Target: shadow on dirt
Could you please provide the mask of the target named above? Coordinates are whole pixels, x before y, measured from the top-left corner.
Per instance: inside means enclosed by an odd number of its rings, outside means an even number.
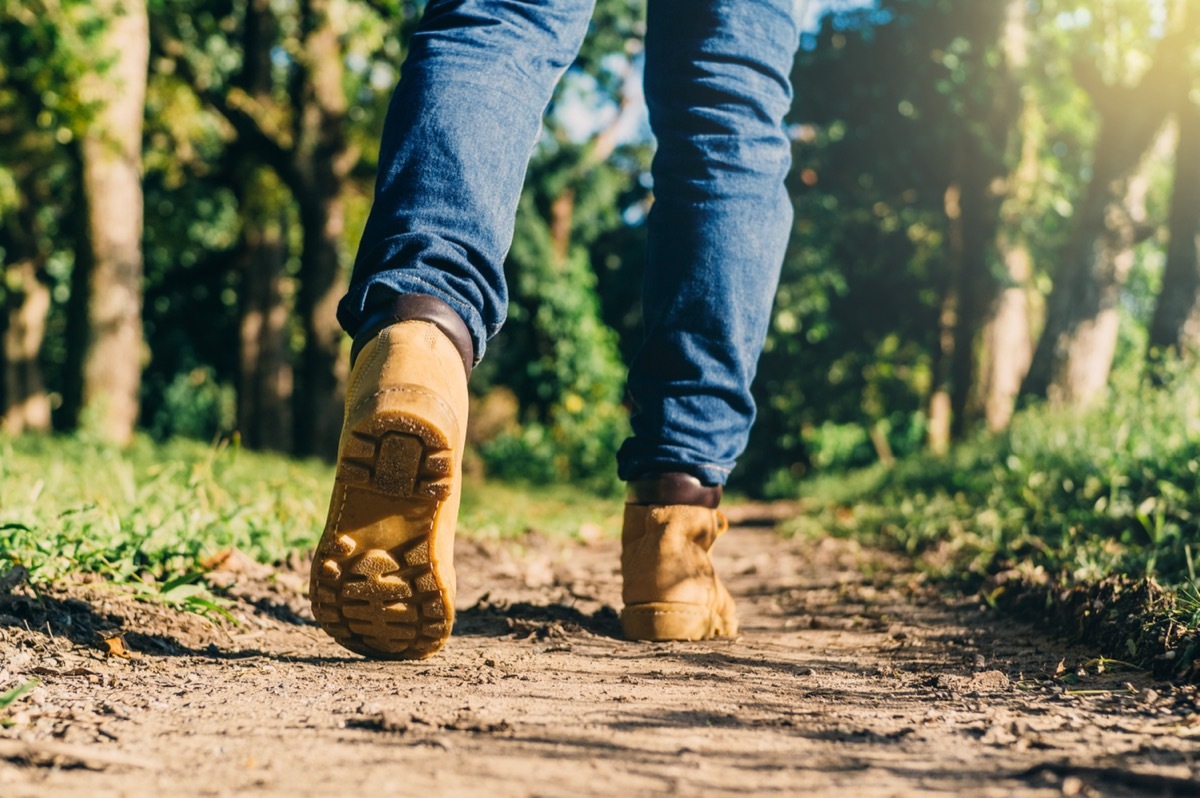
[[[492,600],[485,594],[475,605],[458,613],[453,634],[463,636],[502,637],[514,635],[519,639],[569,638],[583,634],[598,637],[619,638],[621,632],[618,614],[614,608],[606,605],[588,615],[573,606],[560,603],[536,604],[524,601],[514,602]]]
[[[92,648],[104,648],[104,640],[120,638],[122,648],[134,652],[169,656],[198,653],[178,639],[177,635],[136,631],[138,625],[132,624],[128,613],[120,609],[101,607],[81,598],[57,596],[44,593],[37,595],[18,593],[0,594],[0,626],[43,632],[52,638],[63,638],[76,645]]]
[[[212,659],[285,658],[293,661],[359,659],[348,654],[346,658],[293,656],[253,649],[243,649],[231,644],[239,628],[114,591],[88,590],[75,594],[0,592],[0,626],[39,632],[87,648],[108,651],[106,640],[119,639],[121,648],[129,653],[153,656],[194,656]],[[473,606],[457,614],[454,635],[468,637],[507,637],[535,641],[587,637],[620,638],[620,625],[616,609],[606,605],[589,614],[563,603],[506,602],[485,596]],[[300,614],[290,604],[261,596],[241,596],[233,608],[271,624],[316,629],[316,623]]]

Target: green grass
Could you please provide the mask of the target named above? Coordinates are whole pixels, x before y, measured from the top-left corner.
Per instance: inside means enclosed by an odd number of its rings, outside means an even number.
[[[96,574],[111,582],[132,585],[145,596],[201,611],[219,611],[204,581],[202,563],[215,553],[234,548],[263,563],[281,563],[291,552],[306,553],[315,542],[323,526],[334,472],[330,465],[181,440],[158,445],[143,436],[125,451],[76,437],[0,438],[0,573],[21,565],[35,586],[81,574]],[[532,529],[551,535],[575,535],[591,524],[612,535],[619,525],[619,501],[564,487],[537,488],[467,480],[460,519],[462,533],[492,538],[517,536]]]
[[[1153,579],[1177,592],[1179,610],[1192,628],[1200,626],[1200,605],[1196,569],[1200,556],[1200,373],[1176,371],[1168,376],[1165,388],[1152,388],[1129,375],[1118,377],[1111,401],[1089,412],[1057,413],[1039,407],[1019,413],[1005,435],[980,437],[959,445],[948,457],[920,456],[903,461],[890,470],[878,467],[850,475],[813,481],[803,489],[814,510],[795,524],[793,532],[820,528],[892,545],[915,555],[939,576],[976,582],[1009,568],[1067,585],[1095,584],[1112,575]]]

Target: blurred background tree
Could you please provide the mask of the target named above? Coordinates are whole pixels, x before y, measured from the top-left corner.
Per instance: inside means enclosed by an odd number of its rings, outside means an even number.
[[[1103,403],[1113,373],[1200,348],[1200,0],[808,0],[793,112],[795,226],[758,383],[759,423],[734,481],[749,492],[788,495],[803,477],[949,448],[976,429],[1003,430],[1020,402]],[[7,432],[80,429],[120,443],[138,426],[159,437],[237,435],[254,448],[330,457],[336,444],[348,352],[333,315],[370,201],[381,122],[422,4],[416,0],[0,0],[0,353],[0,412]],[[614,487],[612,456],[627,430],[622,367],[636,349],[651,142],[640,93],[643,0],[599,0],[588,42],[552,100],[529,171],[507,269],[512,289],[510,321],[473,377],[473,466],[498,476]]]

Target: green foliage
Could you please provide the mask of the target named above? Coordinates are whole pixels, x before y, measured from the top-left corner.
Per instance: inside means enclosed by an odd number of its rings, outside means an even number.
[[[947,258],[946,191],[969,177],[981,183],[1004,174],[1015,84],[996,57],[1004,4],[965,4],[886,0],[868,7],[826,16],[817,35],[807,39],[792,75],[798,97],[791,116],[797,125],[792,188],[797,217],[755,394],[762,412],[748,454],[734,484],[759,493],[763,484],[782,486],[814,471],[861,466],[876,458],[867,431],[883,432],[897,457],[921,448],[922,410],[932,387],[940,307],[955,266]],[[833,428],[859,440],[855,446],[826,446]]]
[[[81,79],[105,66],[104,54],[97,51],[96,42],[102,30],[102,18],[86,0],[62,0],[52,3],[39,0],[0,0],[0,312],[20,305],[19,284],[8,271],[14,263],[34,263],[38,279],[51,285],[56,301],[50,324],[52,333],[62,331],[62,304],[69,293],[67,285],[74,259],[70,244],[76,231],[79,193],[75,141],[92,117],[94,109],[81,93]],[[64,359],[60,336],[49,349],[52,376]],[[8,320],[0,316],[0,329]]]
[[[1200,551],[1200,372],[1175,366],[1165,369],[1166,388],[1150,387],[1132,370],[1117,376],[1110,402],[1086,413],[1058,413],[1039,407],[1018,413],[1009,431],[998,437],[981,437],[960,445],[946,459],[925,455],[908,459],[891,470],[877,467],[848,482],[820,479],[806,487],[805,493],[827,502],[818,518],[837,532],[882,540],[921,556],[942,575],[980,577],[1016,565],[1023,569],[1042,569],[1068,583],[1091,583],[1111,574],[1152,577],[1174,586],[1194,585],[1194,562]]]
[[[128,586],[146,598],[202,612],[221,612],[204,578],[206,560],[232,548],[264,563],[280,563],[295,553],[303,555],[314,544],[324,524],[334,468],[324,464],[252,453],[227,445],[212,447],[179,438],[160,445],[142,436],[127,452],[79,438],[24,437],[0,440],[0,574],[17,565],[27,569],[34,586],[81,574],[96,574],[113,583]],[[517,489],[494,481],[483,486],[471,480],[464,491],[459,527],[464,533],[507,538],[533,530],[548,534],[576,535],[593,526],[615,534],[620,504],[576,488]]]
[[[160,406],[149,429],[156,438],[184,437],[202,440],[211,440],[230,433],[236,428],[237,398],[233,386],[218,382],[212,368],[199,367],[186,374],[178,373],[163,393]]]
[[[573,482],[612,492],[617,489],[614,462],[615,453],[628,431],[627,415],[621,403],[624,375],[613,331],[601,321],[595,290],[596,279],[582,247],[563,259],[554,254],[548,225],[526,207],[534,198],[528,190],[521,203],[527,208],[519,220],[519,231],[510,258],[512,288],[515,298],[508,329],[482,381],[503,384],[517,391],[524,413],[519,431],[502,433],[479,450],[490,474],[507,479],[525,479],[536,483]]]
[[[1028,64],[1014,72],[1005,63],[1002,16],[1009,3],[829,0],[822,7],[836,9],[806,41],[795,71],[795,228],[756,389],[760,419],[734,482],[747,492],[786,495],[812,473],[834,474],[875,462],[880,434],[900,459],[922,448],[941,300],[949,279],[945,191],[968,162],[994,178],[1002,239],[1025,245],[1033,261],[1032,293],[1048,291],[1094,162],[1097,127],[1092,101],[1076,80],[1079,63],[1092,64],[1108,83],[1136,82],[1162,33],[1166,5],[1138,0],[1037,0],[1029,4]],[[209,439],[232,426],[231,385],[237,384],[247,231],[272,229],[286,242],[282,303],[293,305],[304,230],[278,163],[218,110],[224,97],[254,116],[281,148],[295,145],[304,54],[303,3],[270,2],[256,29],[246,0],[150,2],[153,49],[145,129],[145,332],[151,350],[143,381],[143,427],[159,438],[180,435]],[[636,349],[651,145],[641,129],[602,162],[595,157],[600,132],[630,104],[625,92],[641,66],[645,0],[599,0],[585,47],[552,100],[520,205],[509,269],[511,320],[472,379],[473,391],[510,388],[520,403],[517,425],[480,447],[490,475],[539,483],[566,482],[615,491],[612,457],[628,429],[623,400],[624,365]],[[104,68],[106,56],[94,47],[103,19],[86,0],[0,0],[0,260],[34,260],[54,299],[42,360],[51,394],[68,395],[81,291],[75,257],[80,207],[75,142],[91,113],[79,83]],[[344,251],[352,252],[368,206],[382,120],[422,3],[416,0],[348,0],[336,4],[350,150],[362,152],[344,181]],[[1152,237],[1140,250],[1123,295],[1118,363],[1128,367],[1142,359],[1145,324],[1160,286],[1162,239]],[[1148,215],[1163,219],[1170,171],[1165,161],[1151,170]],[[1025,183],[1009,180],[1026,144],[1036,153],[1035,176]],[[304,334],[293,319],[291,347],[298,354]],[[12,300],[11,280],[0,280],[0,300]],[[248,55],[255,29],[267,45]],[[988,263],[999,274],[1000,251]]]
[[[805,476],[864,466],[877,457],[866,443],[868,430],[885,430],[890,448],[901,458],[921,449],[925,407],[933,387],[942,300],[958,278],[949,250],[946,190],[974,184],[988,206],[982,216],[998,226],[972,245],[987,256],[982,286],[1007,287],[1001,244],[1027,250],[1032,264],[1030,295],[1049,291],[1088,182],[1094,173],[1097,123],[1091,99],[1075,79],[1081,65],[1092,65],[1109,82],[1133,83],[1150,62],[1165,11],[1141,0],[1044,0],[1026,5],[1026,32],[1011,41],[1003,17],[1011,4],[882,0],[850,11],[840,4],[804,42],[793,76],[797,97],[792,114],[796,135],[792,189],[797,218],[755,393],[761,415],[734,483],[747,491],[783,490]],[[1119,363],[1140,361],[1161,267],[1161,240],[1139,247],[1123,295]],[[1168,185],[1165,162],[1152,168],[1147,202],[1150,218],[1161,224]],[[839,430],[858,444],[830,448],[828,430]],[[974,322],[987,303],[974,315],[962,304],[959,319]]]
[[[143,376],[143,424],[155,434],[209,435],[229,428],[218,413],[201,422],[186,415],[178,425],[180,392],[198,368],[209,369],[218,384],[235,384],[239,378],[239,326],[245,280],[247,233],[261,237],[264,229],[282,227],[286,247],[283,298],[288,307],[296,293],[303,232],[294,199],[281,178],[279,161],[268,148],[238,131],[216,108],[252,104],[254,116],[278,147],[296,147],[302,95],[297,75],[304,58],[304,6],[293,3],[270,3],[255,18],[247,2],[182,1],[150,4],[153,54],[147,105],[145,164],[145,330],[153,354]],[[361,216],[363,197],[368,196],[383,118],[416,13],[416,2],[390,1],[339,3],[333,21],[342,47],[347,136],[363,156],[341,190],[352,213]],[[352,216],[345,228],[343,251],[352,251],[363,222]],[[303,348],[301,324],[293,323],[294,350]]]
[[[160,447],[141,437],[127,453],[81,439],[29,437],[0,442],[0,548],[9,564],[24,565],[36,581],[51,581],[76,572],[97,573],[117,583],[166,584],[177,577],[202,570],[201,561],[219,551],[234,547],[267,562],[281,561],[288,552],[309,542],[323,522],[330,474],[325,467],[276,459],[224,447],[214,448],[179,440]]]

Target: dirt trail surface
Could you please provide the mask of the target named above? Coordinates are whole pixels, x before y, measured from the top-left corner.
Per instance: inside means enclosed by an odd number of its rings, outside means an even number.
[[[0,796],[186,795],[509,796],[621,795],[1200,795],[1200,718],[1195,690],[1155,684],[1135,672],[1098,672],[1087,651],[1075,650],[979,610],[974,601],[940,596],[906,571],[903,563],[845,542],[786,541],[761,530],[735,529],[718,544],[718,566],[738,598],[744,630],[737,640],[699,644],[637,644],[618,640],[617,545],[612,541],[459,543],[460,613],[454,638],[437,658],[417,663],[374,663],[339,650],[311,624],[303,595],[303,566],[273,573],[233,555],[220,565],[241,623],[218,628],[203,618],[128,599],[102,587],[76,586],[35,599],[22,587],[0,597],[0,692],[36,677],[41,683],[0,715]]]

